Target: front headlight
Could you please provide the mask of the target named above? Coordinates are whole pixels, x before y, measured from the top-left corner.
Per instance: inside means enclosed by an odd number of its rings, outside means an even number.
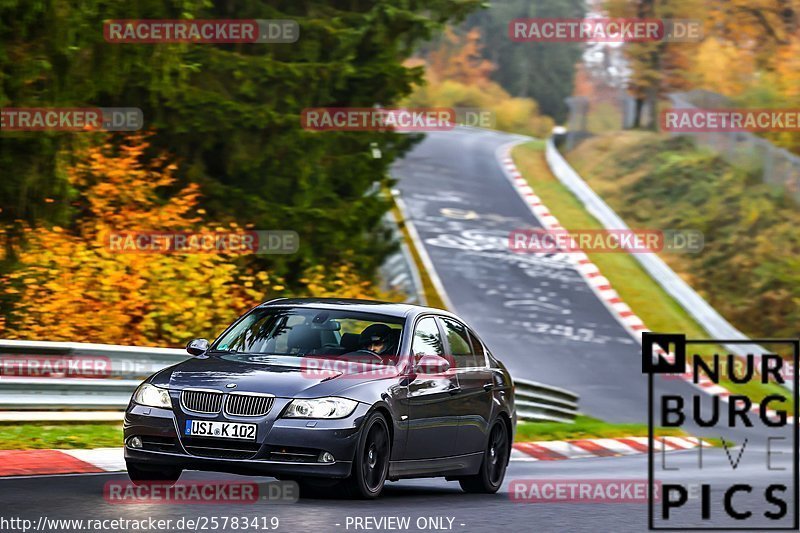
[[[283,416],[287,418],[317,418],[330,419],[343,418],[349,416],[355,409],[358,402],[349,399],[334,397],[326,397],[328,398],[308,399],[296,399],[291,402],[287,408]]]
[[[161,408],[171,408],[172,406],[168,390],[145,383],[144,383],[136,389],[133,395],[133,401],[138,404],[146,406]]]

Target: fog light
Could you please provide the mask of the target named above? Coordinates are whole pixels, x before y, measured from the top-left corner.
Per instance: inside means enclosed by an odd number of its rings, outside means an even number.
[[[320,455],[320,462],[327,463],[332,463],[335,461],[334,457],[331,453],[327,452],[322,452]]]
[[[129,446],[132,448],[142,448],[143,444],[141,438],[137,436],[133,436],[135,437],[130,438],[128,442]]]

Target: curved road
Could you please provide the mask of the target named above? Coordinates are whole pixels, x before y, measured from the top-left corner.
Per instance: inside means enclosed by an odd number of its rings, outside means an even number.
[[[455,311],[474,327],[515,376],[564,387],[581,395],[581,409],[588,414],[611,421],[646,422],[646,380],[641,371],[641,348],[593,292],[573,266],[567,254],[524,254],[511,252],[508,247],[508,234],[513,229],[542,227],[505,175],[495,155],[499,148],[522,138],[486,130],[458,129],[450,132],[432,133],[392,170],[409,216],[421,239]]]
[[[582,411],[607,420],[645,422],[647,418],[646,380],[641,372],[640,348],[588,287],[564,255],[514,254],[507,249],[507,234],[512,229],[540,226],[501,170],[496,154],[499,148],[520,138],[495,132],[469,129],[431,134],[393,168],[404,203],[454,309],[479,331],[494,353],[506,363],[514,375],[565,387],[580,394]],[[106,481],[125,481],[125,474],[109,474],[0,479],[0,503],[3,517],[81,519],[91,518],[172,519],[204,517],[280,517],[279,531],[403,531],[372,522],[386,516],[411,518],[409,531],[431,530],[472,531],[644,531],[647,527],[647,506],[640,503],[518,503],[511,500],[508,485],[518,478],[647,480],[647,455],[553,461],[512,461],[504,488],[496,496],[464,495],[456,483],[439,480],[411,480],[388,484],[385,496],[375,503],[303,498],[297,504],[213,505],[123,505],[107,503],[102,494]],[[736,496],[737,507],[763,510],[763,488],[785,473],[765,471],[764,427],[749,430],[735,429],[722,433],[741,447],[728,453],[722,448],[706,449],[700,471],[696,451],[672,452],[664,457],[664,466],[677,469],[658,476],[690,483],[741,481],[755,486],[752,494]],[[720,517],[721,492],[711,490],[713,525],[729,527],[742,524]],[[682,381],[661,381],[658,388],[687,396],[695,391]],[[684,526],[699,513],[700,500],[692,499],[682,510]],[[189,472],[181,480],[224,480],[232,477],[220,474]],[[773,456],[773,466],[785,466],[792,455]],[[720,437],[720,432],[696,429],[696,435]],[[358,529],[351,525],[356,518],[371,519]],[[730,466],[747,442],[736,469]],[[756,526],[775,526],[761,518]],[[439,527],[427,517],[444,519]],[[790,451],[783,443],[773,451]]]

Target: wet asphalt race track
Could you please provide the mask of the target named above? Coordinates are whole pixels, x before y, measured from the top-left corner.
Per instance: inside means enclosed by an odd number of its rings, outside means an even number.
[[[256,503],[243,505],[217,504],[192,505],[146,504],[111,504],[103,499],[104,487],[107,482],[127,482],[126,474],[107,474],[10,479],[0,480],[2,516],[29,519],[35,524],[42,516],[46,519],[171,519],[173,526],[168,531],[189,531],[174,527],[180,519],[217,518],[220,522],[227,516],[270,521],[275,516],[280,521],[276,531],[299,532],[394,531],[399,530],[380,527],[375,521],[388,517],[409,518],[411,526],[405,531],[428,531],[611,532],[645,531],[647,527],[647,505],[642,503],[520,503],[512,500],[507,487],[514,479],[638,480],[646,479],[647,455],[636,456],[578,459],[566,461],[531,462],[513,461],[510,465],[505,485],[501,492],[492,496],[463,494],[456,483],[439,480],[411,480],[389,483],[381,499],[367,502],[330,499],[303,499],[291,504]],[[758,459],[752,462],[747,454],[739,464],[740,480],[747,479],[755,488],[754,497],[738,496],[735,502],[742,508],[763,508],[763,488],[768,482],[760,463],[762,455],[754,454]],[[674,476],[681,482],[710,482],[727,475],[728,461],[720,449],[704,451],[705,468],[702,475]],[[666,460],[669,467],[694,470],[697,460],[696,451],[667,453]],[[258,479],[210,473],[190,472],[183,475],[180,481],[262,481]],[[687,516],[699,515],[699,501],[693,499],[683,507]],[[721,492],[714,490],[714,520],[725,520],[719,516]],[[446,525],[438,529],[423,522],[430,519]],[[364,522],[370,529],[354,527],[357,519],[373,521]],[[45,531],[75,531],[52,528]],[[730,521],[714,523],[732,525]]]
[[[642,402],[647,393],[641,371],[639,346],[609,312],[574,268],[566,254],[528,254],[511,252],[507,244],[510,230],[541,226],[505,176],[497,160],[496,151],[515,137],[481,130],[461,129],[451,132],[433,133],[407,157],[395,165],[393,173],[409,216],[419,235],[456,312],[476,329],[494,353],[506,364],[513,375],[567,388],[590,400],[582,402],[581,408],[590,415],[621,421],[643,421],[646,415]]]
[[[513,375],[567,388],[580,394],[581,411],[611,421],[647,422],[647,382],[641,371],[640,347],[603,305],[563,255],[516,254],[507,249],[508,232],[514,229],[540,226],[503,173],[495,152],[517,137],[489,131],[460,129],[450,132],[432,133],[392,170],[406,208],[456,312],[478,330],[493,352],[506,363]],[[518,479],[560,479],[647,480],[647,455],[552,461],[512,461],[502,493],[493,496],[463,495],[456,483],[439,480],[409,480],[388,484],[384,497],[371,503],[324,499],[302,499],[296,504],[214,505],[112,505],[102,498],[106,481],[127,479],[123,473],[0,480],[0,504],[3,517],[48,518],[162,518],[231,517],[279,517],[278,531],[541,531],[644,531],[647,527],[646,503],[520,503],[512,501],[508,485]],[[750,483],[755,490],[735,496],[736,508],[753,510],[757,515],[776,508],[765,503],[763,489],[769,483],[791,479],[791,430],[769,433],[789,438],[772,444],[773,450],[787,453],[772,456],[773,469],[788,466],[789,471],[766,470],[766,432],[758,422],[752,430],[693,430],[694,435],[725,437],[740,445],[747,442],[744,452],[706,449],[700,470],[696,451],[672,452],[657,460],[658,478],[683,483]],[[745,525],[721,517],[722,493],[717,488],[711,492],[713,526],[732,527]],[[680,380],[658,380],[658,390],[688,396],[696,391]],[[700,503],[695,497],[685,505],[675,526],[686,525],[699,515]],[[190,472],[180,480],[210,480],[249,479],[219,474]],[[748,527],[791,526],[792,509],[782,522],[747,522]],[[392,527],[394,523],[377,523],[384,517],[410,517],[408,529]],[[791,485],[785,499],[794,502]],[[662,466],[680,469],[663,473]],[[741,457],[735,471],[730,463]]]

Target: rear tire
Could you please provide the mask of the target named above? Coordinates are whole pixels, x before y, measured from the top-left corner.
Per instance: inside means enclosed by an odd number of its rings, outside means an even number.
[[[173,486],[178,480],[183,471],[178,468],[143,468],[134,463],[126,463],[128,476],[134,485],[161,484],[168,486]]]
[[[390,431],[386,419],[379,412],[373,412],[364,424],[355,454],[351,475],[339,485],[350,497],[360,499],[374,499],[380,495],[384,487],[388,474],[391,451]]]
[[[502,485],[509,459],[511,447],[505,422],[502,418],[498,418],[494,423],[491,428],[487,445],[479,472],[475,475],[459,479],[460,486],[465,492],[491,494],[496,493]]]

